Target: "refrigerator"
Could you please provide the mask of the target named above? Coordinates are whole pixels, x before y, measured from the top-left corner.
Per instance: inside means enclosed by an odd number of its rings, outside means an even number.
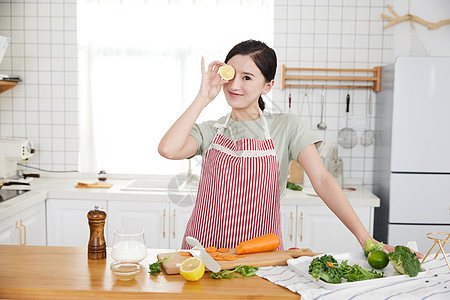
[[[427,233],[438,232],[450,233],[450,57],[398,57],[394,63],[382,67],[382,86],[376,100],[376,112],[375,129],[376,139],[374,153],[374,182],[373,191],[380,199],[380,207],[375,209],[374,237],[391,245],[405,245],[409,241],[417,241],[419,252],[426,253],[434,242],[427,237]]]

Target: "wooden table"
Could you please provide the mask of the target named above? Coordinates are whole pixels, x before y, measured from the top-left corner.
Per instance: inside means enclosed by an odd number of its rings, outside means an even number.
[[[245,298],[262,299],[300,299],[299,295],[257,276],[245,278],[224,279],[218,280],[210,278],[209,273],[205,273],[204,277],[196,282],[189,282],[179,275],[169,275],[162,273],[158,277],[149,276],[148,271],[148,264],[156,261],[156,255],[167,251],[167,249],[149,249],[149,256],[143,263],[144,267],[133,281],[121,281],[116,279],[109,269],[109,264],[113,261],[109,258],[102,260],[88,260],[86,247],[17,246],[0,245],[0,299],[62,299],[75,298],[142,299],[146,298],[189,299],[241,299]]]

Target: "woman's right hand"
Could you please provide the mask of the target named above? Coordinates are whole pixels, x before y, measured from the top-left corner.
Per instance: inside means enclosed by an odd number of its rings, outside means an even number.
[[[209,64],[207,71],[205,68],[204,57],[201,57],[201,65],[202,79],[200,89],[196,100],[202,101],[203,105],[206,106],[212,101],[213,101],[220,91],[224,84],[225,84],[229,81],[224,80],[220,77],[218,73],[218,69],[226,63],[218,61],[214,61]]]

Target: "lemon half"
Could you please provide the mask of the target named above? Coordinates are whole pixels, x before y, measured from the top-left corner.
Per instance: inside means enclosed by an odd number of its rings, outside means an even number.
[[[223,65],[225,66],[221,66],[218,71],[220,76],[225,80],[231,80],[234,78],[235,72],[234,68],[232,66],[228,65]]]
[[[197,257],[193,257],[186,260],[181,264],[180,269],[180,273],[186,280],[191,281],[197,281],[203,277],[205,271],[205,267],[201,259]]]

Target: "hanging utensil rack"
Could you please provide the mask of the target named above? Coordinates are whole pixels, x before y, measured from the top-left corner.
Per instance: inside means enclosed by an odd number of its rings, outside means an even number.
[[[333,88],[356,89],[371,89],[376,92],[379,92],[381,87],[381,67],[375,67],[372,69],[343,69],[335,68],[337,69],[323,68],[292,68],[286,67],[283,63],[282,67],[281,80],[281,90],[288,88]],[[369,76],[333,75],[328,75],[331,73],[339,74],[346,73],[369,73]],[[300,84],[299,81],[325,81],[325,84]],[[328,81],[344,81],[353,82],[353,84],[344,84],[340,83],[336,84],[328,84]],[[371,85],[358,85],[354,82],[371,82]],[[313,75],[318,72],[327,74],[325,75]],[[300,73],[305,73],[306,71],[310,75],[300,75]],[[294,81],[297,83],[287,83]]]

